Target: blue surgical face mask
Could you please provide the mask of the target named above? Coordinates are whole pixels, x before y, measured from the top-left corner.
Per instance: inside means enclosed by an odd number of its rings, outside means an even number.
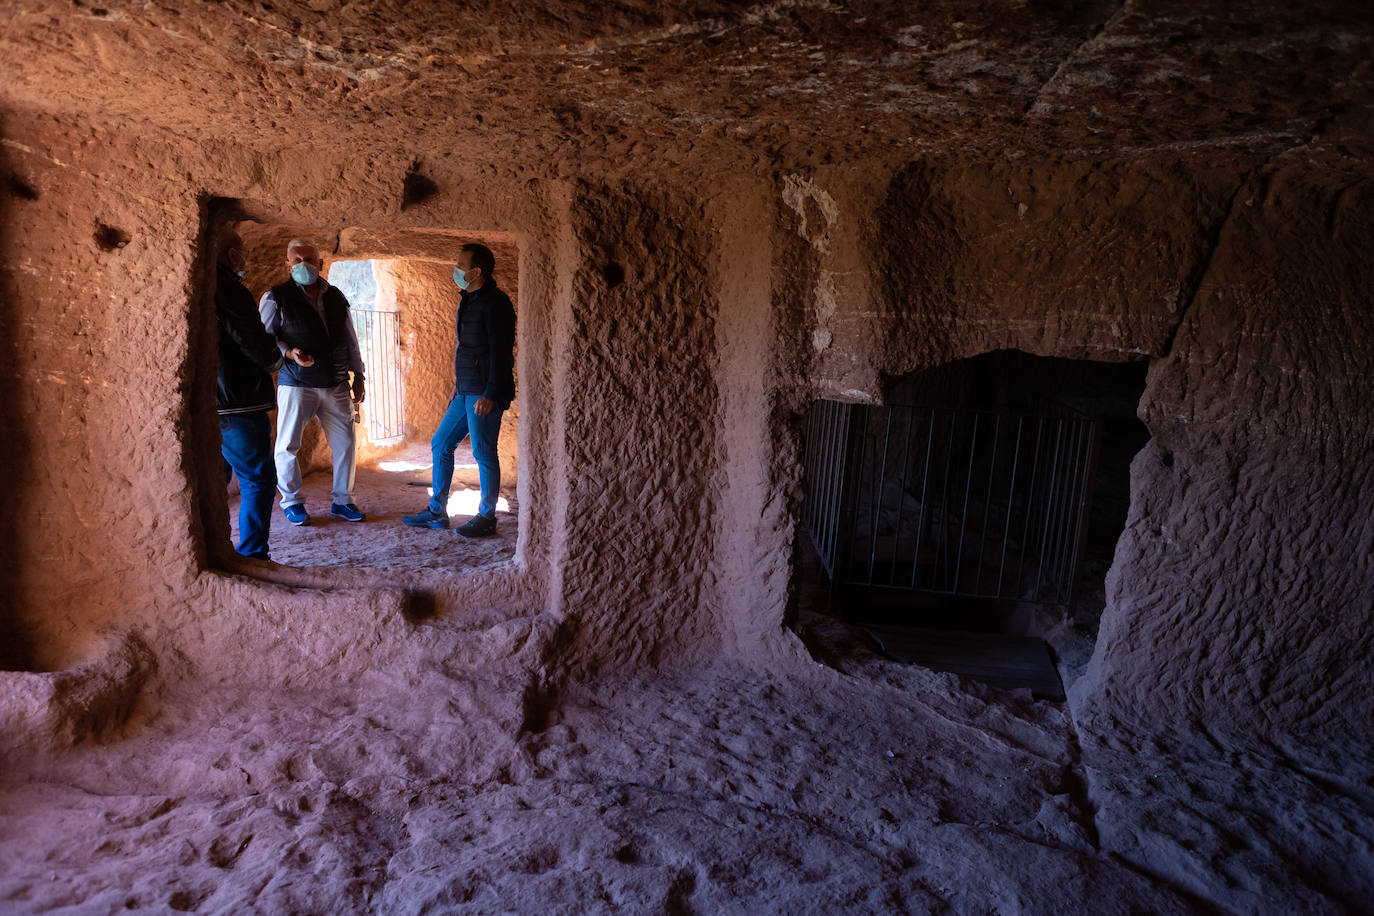
[[[246,275],[246,269],[240,269],[235,272],[236,276],[241,279]]]
[[[466,289],[466,282],[465,271],[456,267],[453,272],[453,278],[456,285],[461,289]]]
[[[291,275],[293,280],[300,285],[305,286],[309,286],[315,283],[319,276],[318,271],[313,264],[302,262],[293,266],[291,270]]]

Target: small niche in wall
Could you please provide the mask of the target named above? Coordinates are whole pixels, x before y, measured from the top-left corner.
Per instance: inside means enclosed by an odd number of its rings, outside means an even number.
[[[102,222],[97,222],[93,235],[96,244],[101,250],[108,251],[118,250],[127,246],[131,240],[130,234],[119,228]]]

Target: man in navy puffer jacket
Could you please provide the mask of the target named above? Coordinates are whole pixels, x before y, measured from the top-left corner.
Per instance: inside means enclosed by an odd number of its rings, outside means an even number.
[[[486,246],[473,243],[462,246],[454,276],[455,283],[463,290],[456,319],[455,386],[451,401],[431,441],[433,463],[431,500],[424,511],[402,518],[407,526],[440,529],[450,527],[446,504],[452,480],[455,448],[468,435],[479,471],[480,501],[477,514],[456,530],[466,537],[487,537],[496,531],[495,511],[500,489],[500,470],[497,445],[502,415],[512,402],[515,393],[514,374],[515,314],[510,298],[495,284],[495,257]]]

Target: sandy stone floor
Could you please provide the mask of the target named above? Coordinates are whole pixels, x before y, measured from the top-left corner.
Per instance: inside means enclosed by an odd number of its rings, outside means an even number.
[[[554,695],[533,692],[516,677],[474,675],[433,656],[338,687],[305,691],[170,683],[153,691],[123,736],[47,758],[27,756],[8,761],[0,778],[0,907],[6,913],[72,912],[327,913],[883,913],[1340,912],[1357,901],[1332,892],[1332,878],[1351,888],[1370,865],[1368,788],[1350,784],[1337,793],[1297,765],[1233,750],[1125,739],[1081,749],[1063,707],[888,663],[851,646],[844,671],[818,664],[784,677],[723,666],[666,676],[634,675],[566,685]],[[1304,871],[1293,856],[1322,863],[1326,873]]]
[[[670,680],[635,678],[573,688],[537,730],[520,731],[519,692],[477,688],[434,667],[397,683],[382,673],[352,689],[261,694],[247,687],[210,697],[166,696],[156,714],[123,742],[76,751],[27,774],[11,769],[0,788],[0,903],[8,912],[180,910],[210,913],[493,912],[928,912],[946,907],[1083,911],[1089,899],[1163,912],[1185,911],[1177,893],[1095,853],[1061,782],[1071,756],[1063,714],[1022,702],[1002,706],[941,691],[930,701],[892,688],[827,676],[791,683],[733,670],[708,671]]]
[[[0,913],[598,914],[603,913],[1339,913],[1367,911],[1374,894],[1374,762],[1261,744],[1239,746],[1199,733],[1084,735],[1064,705],[883,659],[865,634],[826,612],[823,594],[804,582],[797,631],[808,651],[768,672],[727,664],[671,671],[611,673],[593,681],[552,678],[541,662],[561,623],[546,615],[518,616],[487,625],[454,615],[415,623],[399,656],[362,674],[309,688],[262,685],[251,665],[205,680],[169,666],[145,684],[133,716],[119,730],[56,753],[0,743]],[[404,492],[409,473],[376,469],[361,493]],[[345,547],[375,526],[338,523],[317,529]],[[311,500],[329,485],[317,476]]]
[[[24,752],[0,760],[0,912],[393,913],[888,913],[1343,912],[1359,910],[1374,867],[1374,782],[1271,749],[1225,747],[1203,736],[1079,737],[1064,706],[880,659],[861,634],[834,619],[808,614],[802,628],[808,644],[826,646],[826,664],[799,660],[786,672],[768,673],[729,666],[544,685],[517,659],[459,663],[475,634],[444,618],[419,625],[411,658],[345,683],[305,690],[170,679],[152,683],[124,732],[56,754]],[[527,634],[541,618],[509,622]]]
[[[413,445],[398,453],[358,468],[356,480],[357,505],[368,516],[364,523],[350,523],[329,515],[332,476],[328,471],[312,473],[305,478],[306,507],[312,518],[306,526],[290,526],[274,500],[270,544],[273,560],[282,565],[372,568],[397,571],[459,568],[480,569],[504,563],[515,555],[518,511],[514,486],[503,487],[502,502],[498,504],[498,533],[485,539],[466,539],[450,531],[405,528],[400,517],[417,512],[426,505],[429,496],[430,460],[427,448]],[[466,440],[457,451],[454,480],[448,512],[455,528],[475,513],[479,492],[476,466]],[[238,496],[230,497],[231,535],[238,543]]]

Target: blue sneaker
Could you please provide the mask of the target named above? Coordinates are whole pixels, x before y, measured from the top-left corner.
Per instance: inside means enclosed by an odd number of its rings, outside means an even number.
[[[331,515],[338,517],[350,522],[361,522],[365,520],[364,514],[359,510],[355,504],[341,504],[333,503],[331,506]]]
[[[299,504],[284,507],[284,513],[287,520],[294,526],[301,526],[306,524],[309,520],[309,516],[303,505]]]

